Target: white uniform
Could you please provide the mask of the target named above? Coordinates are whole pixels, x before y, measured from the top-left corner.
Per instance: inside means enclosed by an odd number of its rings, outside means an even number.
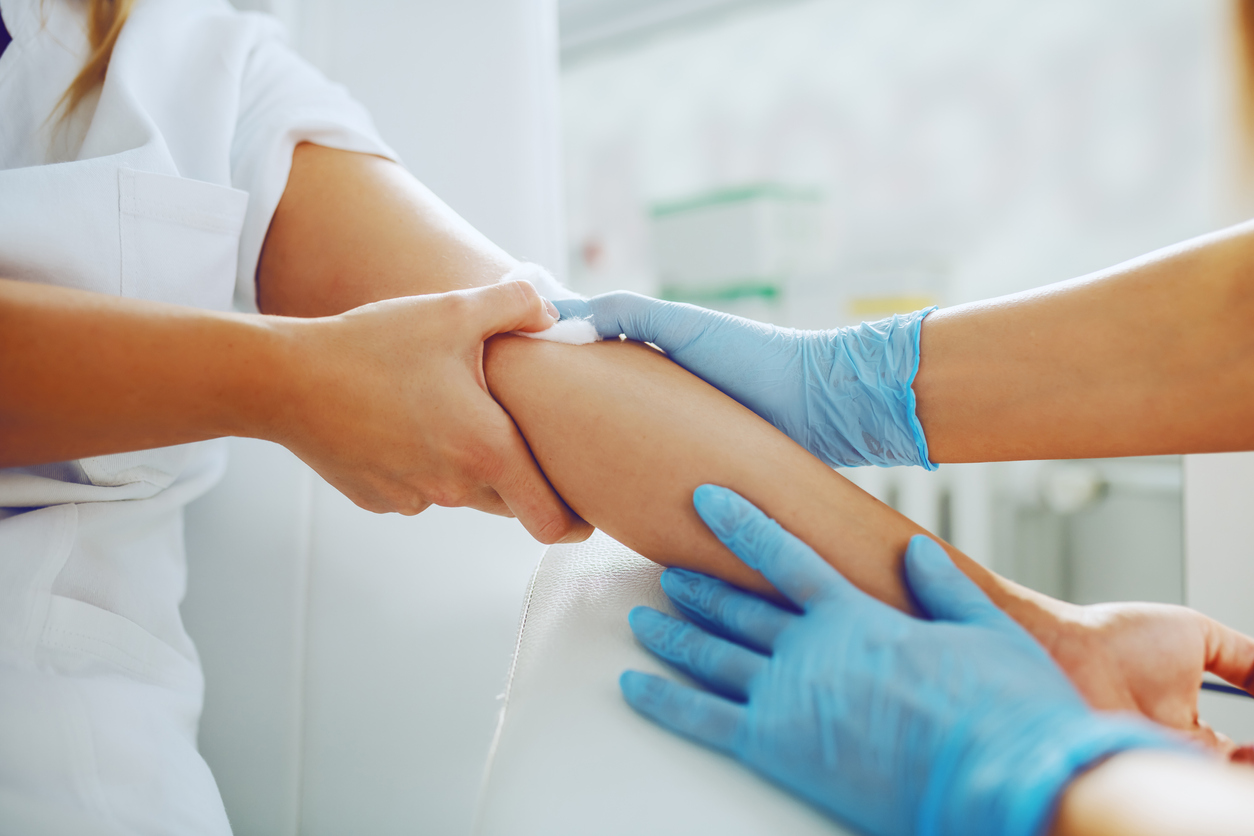
[[[0,12],[14,40],[0,58],[0,276],[217,310],[254,308],[254,270],[270,219],[284,188],[294,145],[301,140],[392,157],[362,108],[284,47],[279,26],[265,16],[237,12],[220,0],[139,0],[120,35],[102,88],[63,123],[50,114],[86,58],[85,3],[80,0],[0,0]],[[179,607],[185,588],[182,506],[212,486],[225,465],[220,441],[0,471],[0,833],[227,834],[229,828],[213,778],[195,748],[203,685],[196,652],[181,623]]]

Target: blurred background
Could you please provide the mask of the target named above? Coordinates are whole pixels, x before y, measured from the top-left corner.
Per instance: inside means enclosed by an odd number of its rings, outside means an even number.
[[[805,329],[834,327],[936,304],[951,305],[1006,294],[1095,271],[1240,219],[1239,48],[1234,4],[1221,0],[1063,0],[1059,2],[786,0],[562,0],[561,9],[563,168],[570,283],[587,294],[623,287]],[[1111,461],[948,466],[935,473],[853,470],[847,476],[988,565],[1037,589],[1078,602],[1131,599],[1183,602],[1181,466],[1177,457]]]
[[[360,99],[411,170],[466,218],[516,256],[544,263],[585,294],[625,287],[798,327],[833,327],[935,304],[957,304],[1078,276],[1253,215],[1247,160],[1245,5],[1228,0],[242,0],[237,5],[279,16],[298,51]],[[376,517],[353,506],[281,447],[236,438],[226,480],[187,512],[190,587],[183,611],[208,675],[200,745],[219,782],[236,834],[467,834],[507,675],[527,580],[543,552],[514,521],[434,508],[416,518]],[[1180,458],[946,466],[936,473],[862,468],[844,474],[991,567],[1042,591],[1078,602],[1139,599],[1194,604],[1241,627],[1248,585],[1221,524],[1251,517],[1231,485],[1254,483],[1254,465],[1186,509]],[[1191,532],[1214,533],[1214,547],[1184,550]],[[1203,711],[1250,733],[1218,702]]]

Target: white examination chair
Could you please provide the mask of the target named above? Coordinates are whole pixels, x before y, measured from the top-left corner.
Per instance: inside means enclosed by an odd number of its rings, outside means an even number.
[[[661,568],[599,532],[584,544],[549,547],[534,576],[524,608],[505,704],[482,787],[476,817],[475,836],[559,836],[717,833],[721,836],[778,833],[813,836],[850,833],[810,807],[756,776],[733,760],[679,738],[635,713],[621,697],[617,677],[627,668],[679,677],[636,643],[625,618],[632,607],[643,603],[674,614],[658,583]]]

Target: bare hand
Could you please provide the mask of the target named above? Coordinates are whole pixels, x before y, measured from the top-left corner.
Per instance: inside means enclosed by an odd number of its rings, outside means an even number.
[[[1248,752],[1200,720],[1198,713],[1198,698],[1203,672],[1210,672],[1247,691],[1254,685],[1254,640],[1186,607],[1160,604],[1119,603],[1074,607],[1068,605],[1059,632],[1045,644],[1092,706],[1102,710],[1135,711],[1168,727],[1182,731],[1200,743],[1227,756],[1244,759]]]
[[[482,365],[484,339],[511,330],[540,331],[555,321],[534,288],[526,282],[509,282],[476,289],[394,299],[362,306],[343,314],[319,319],[281,321],[280,330],[289,335],[287,367],[293,369],[289,399],[279,407],[275,437],[359,506],[378,513],[418,514],[431,505],[472,507],[489,513],[517,517],[535,538],[545,543],[585,540],[592,530],[558,496],[539,469],[513,421],[488,393]]]

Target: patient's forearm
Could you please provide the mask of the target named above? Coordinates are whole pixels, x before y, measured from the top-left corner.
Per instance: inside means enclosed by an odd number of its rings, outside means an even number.
[[[767,590],[766,582],[726,550],[697,517],[691,502],[694,488],[712,482],[736,490],[806,542],[862,589],[903,610],[912,608],[900,578],[900,561],[910,537],[923,530],[834,472],[747,409],[642,344],[611,342],[579,347],[500,336],[490,342],[486,356],[487,379],[492,393],[514,418],[553,485],[577,513],[618,540],[657,562],[700,570],[752,589]],[[1031,620],[1037,597],[992,575],[953,548],[948,549],[960,566],[1018,618]]]

